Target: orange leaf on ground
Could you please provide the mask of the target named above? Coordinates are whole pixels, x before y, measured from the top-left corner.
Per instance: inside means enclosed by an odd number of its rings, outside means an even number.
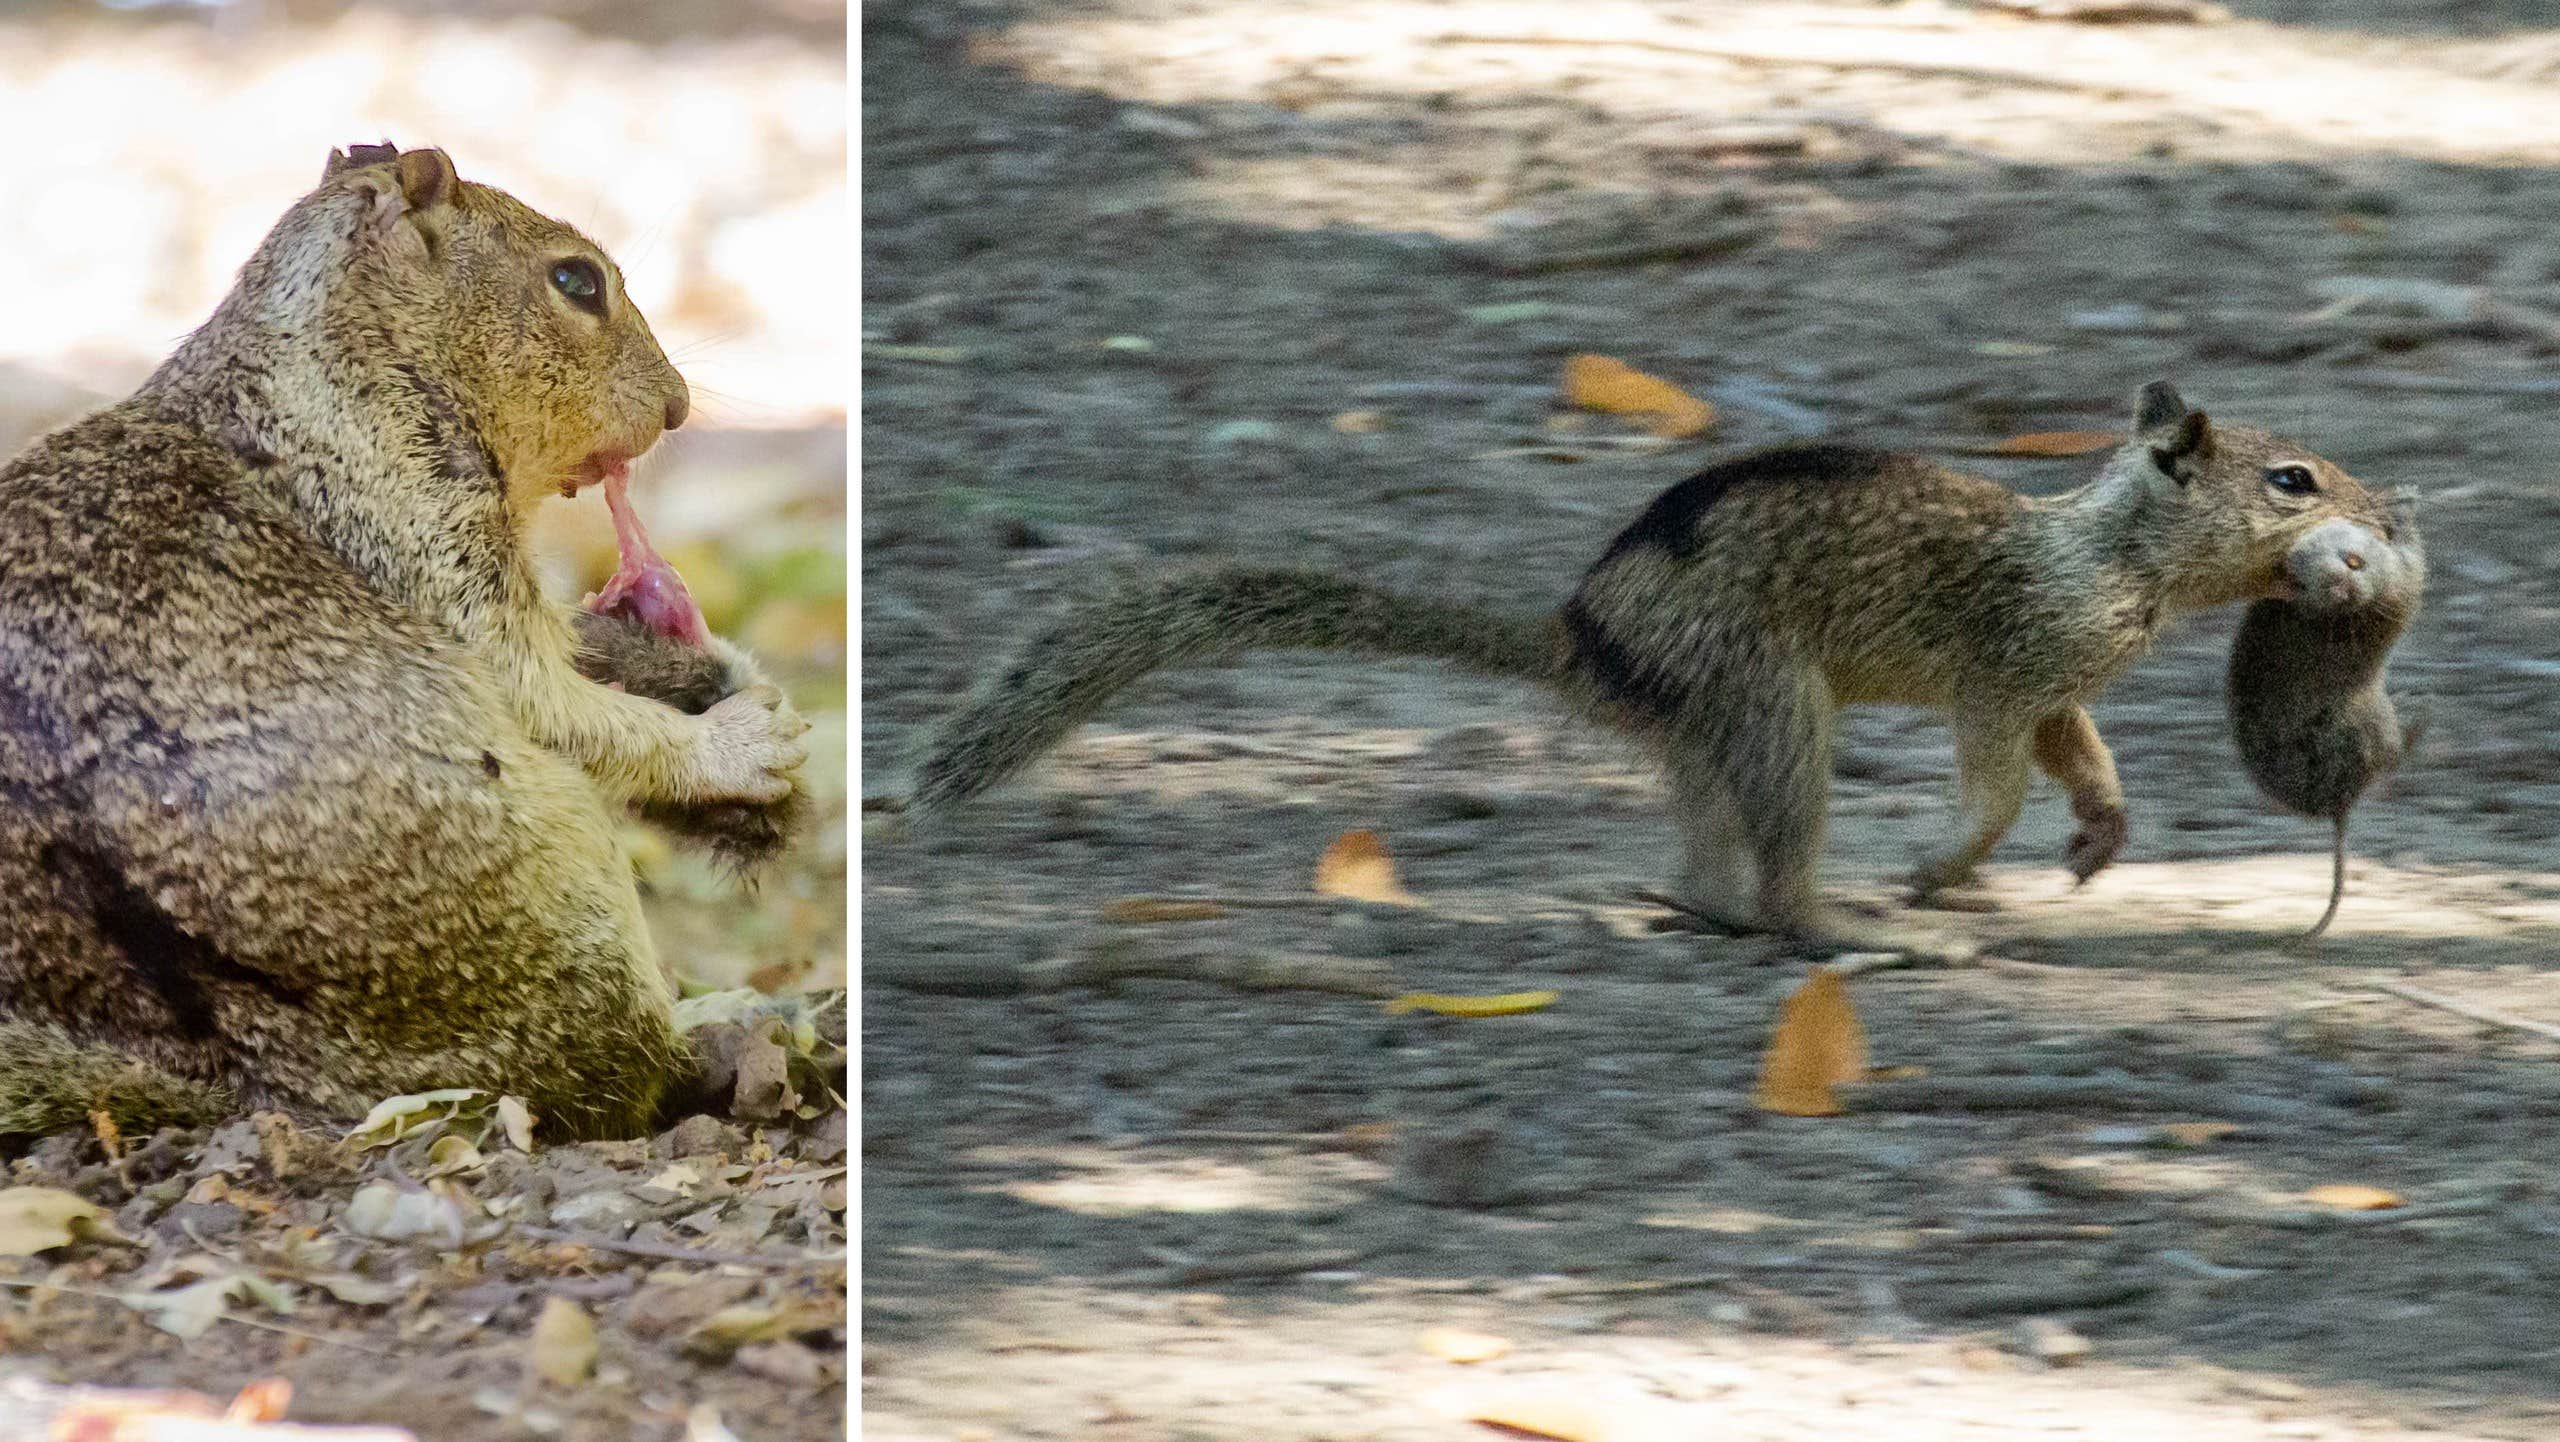
[[[2008,437],[1988,449],[1990,454],[2037,457],[2068,457],[2111,449],[2122,443],[2123,437],[2113,433],[2089,431],[2051,431],[2026,433]]]
[[[1582,409],[1637,416],[1654,433],[1671,439],[1701,435],[1713,422],[1716,414],[1710,405],[1666,381],[1637,370],[1614,358],[1593,354],[1576,354],[1567,360],[1564,373],[1564,389],[1567,402]]]
[[[1820,969],[1786,1000],[1766,1053],[1754,1103],[1762,1109],[1788,1115],[1821,1116],[1838,1114],[1844,1110],[1832,1090],[1833,1084],[1858,1080],[1866,1073],[1867,1047],[1863,1030],[1849,1002],[1845,983],[1838,974]]]
[[[1401,905],[1419,905],[1419,899],[1402,887],[1381,839],[1373,830],[1357,829],[1344,833],[1333,842],[1319,860],[1314,877],[1314,889],[1320,893],[1367,901]]]
[[[1513,1344],[1507,1339],[1496,1335],[1449,1327],[1434,1327],[1424,1331],[1417,1340],[1420,1349],[1431,1356],[1454,1363],[1468,1364],[1496,1359],[1510,1352]]]
[[[2320,1204],[2341,1209],[2364,1210],[2377,1210],[2397,1208],[2405,1205],[2405,1199],[2397,1194],[2384,1189],[2360,1184],[2325,1184],[2309,1189],[2305,1194],[2307,1199]]]

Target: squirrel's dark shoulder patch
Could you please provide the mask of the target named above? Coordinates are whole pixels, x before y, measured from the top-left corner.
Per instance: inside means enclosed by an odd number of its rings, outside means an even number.
[[[1835,484],[1876,478],[1910,459],[1899,453],[1870,447],[1836,443],[1814,442],[1765,449],[1715,463],[1660,493],[1637,518],[1618,534],[1602,557],[1604,562],[1638,547],[1659,547],[1684,560],[1696,552],[1698,520],[1733,488],[1743,485]]]

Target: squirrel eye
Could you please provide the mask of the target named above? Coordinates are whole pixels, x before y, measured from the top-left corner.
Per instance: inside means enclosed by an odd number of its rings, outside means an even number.
[[[2318,493],[2318,483],[2308,467],[2297,464],[2288,464],[2269,468],[2265,473],[2265,481],[2277,490],[2294,495],[2308,495]]]
[[[604,309],[604,293],[603,278],[595,265],[581,258],[571,258],[556,262],[550,273],[551,282],[560,293],[582,309],[601,315]]]

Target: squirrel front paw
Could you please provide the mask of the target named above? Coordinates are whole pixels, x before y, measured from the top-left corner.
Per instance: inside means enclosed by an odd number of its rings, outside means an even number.
[[[757,684],[724,699],[701,714],[695,799],[710,801],[737,800],[764,804],[779,801],[792,792],[794,775],[807,760],[807,748],[797,739],[810,728],[774,685]]]
[[[2121,801],[2074,798],[2073,813],[2080,823],[2066,847],[2065,863],[2078,885],[2085,882],[2113,861],[2127,838],[2127,816]]]

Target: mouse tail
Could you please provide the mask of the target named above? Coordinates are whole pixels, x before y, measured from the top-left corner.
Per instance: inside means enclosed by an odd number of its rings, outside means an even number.
[[[2319,921],[2299,939],[2309,941],[2320,937],[2329,927],[2340,909],[2345,881],[2347,852],[2346,847],[2347,822],[2343,812],[2335,821],[2332,888],[2327,907]]]

